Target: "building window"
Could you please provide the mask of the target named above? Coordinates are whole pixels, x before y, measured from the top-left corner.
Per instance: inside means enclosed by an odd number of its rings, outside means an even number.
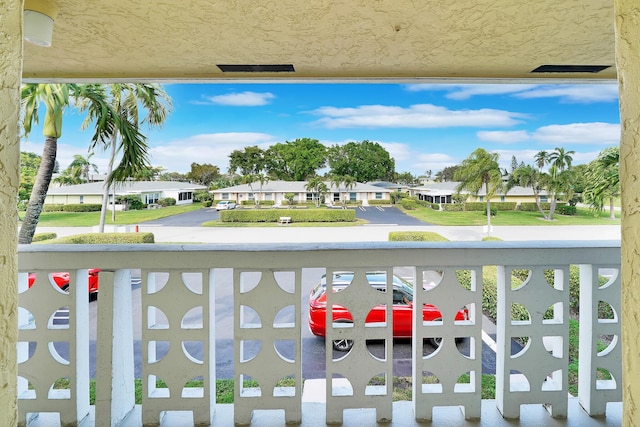
[[[375,194],[375,198],[376,200],[380,200],[384,197],[382,197],[382,193],[378,192],[376,193]]]
[[[314,193],[306,193],[306,201],[313,201],[315,200]]]
[[[253,193],[248,193],[248,200],[255,200],[255,194]]]
[[[79,203],[82,204],[84,203],[84,195],[80,195],[79,198]]]
[[[546,196],[540,196],[540,199],[541,203],[547,203],[548,201],[548,197]]]
[[[357,193],[351,192],[353,193],[349,193],[349,200],[352,201],[356,201],[357,199]]]
[[[333,193],[333,201],[335,202],[339,202],[340,200],[340,193]]]
[[[178,199],[180,201],[191,200],[192,198],[192,193],[190,192],[181,192],[180,194],[179,192]]]
[[[484,196],[479,196],[479,202],[483,202],[484,200]]]
[[[158,202],[159,197],[159,193],[149,193],[144,195],[144,200],[145,204],[154,204]]]
[[[265,197],[264,200],[268,200],[269,201],[273,200],[273,193],[265,193],[264,196]]]
[[[501,202],[505,202],[505,196],[501,196],[500,199]]]
[[[222,193],[221,195],[221,199],[224,200],[229,200],[229,193]]]

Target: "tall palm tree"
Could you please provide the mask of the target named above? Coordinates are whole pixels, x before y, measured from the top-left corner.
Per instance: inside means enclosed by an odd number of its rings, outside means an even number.
[[[80,108],[88,114],[83,126],[87,127],[93,122],[95,126],[95,132],[90,145],[91,151],[97,147],[111,151],[104,187],[99,231],[104,232],[107,205],[112,184],[143,174],[150,166],[148,158],[148,147],[145,136],[139,130],[139,125],[161,126],[171,110],[171,99],[161,86],[152,84],[117,83],[102,87],[101,92],[92,97],[86,96]],[[82,88],[91,92],[95,85],[84,85]],[[114,167],[116,156],[119,152],[121,156],[118,166]],[[141,115],[144,110],[146,115]]]
[[[516,185],[527,188],[532,188],[536,204],[544,219],[548,218],[545,212],[542,208],[540,197],[540,189],[544,183],[547,176],[547,174],[541,172],[530,165],[525,165],[519,167],[513,171],[507,185],[508,190]]]
[[[343,200],[343,202],[346,209],[347,199],[347,194],[350,190],[354,188],[357,183],[356,178],[350,175],[344,175],[342,178],[342,183],[344,184],[345,192],[345,196]]]
[[[548,152],[543,150],[544,151],[539,151],[534,157],[535,163],[538,168],[538,169],[541,173],[543,167],[548,163],[549,159],[549,154]]]
[[[473,152],[464,160],[455,174],[455,179],[461,183],[456,187],[456,191],[467,190],[476,196],[484,186],[487,207],[488,235],[491,231],[491,216],[490,201],[503,187],[502,174],[498,163],[499,153],[490,153],[480,147]]]
[[[23,122],[25,137],[29,135],[33,124],[37,124],[39,119],[39,109],[41,104],[45,104],[45,116],[43,130],[45,138],[42,157],[26,210],[22,225],[20,229],[18,241],[22,244],[30,244],[33,238],[51,180],[56,161],[57,143],[62,134],[62,118],[64,109],[69,105],[70,91],[74,86],[67,84],[25,84],[21,91]]]
[[[586,173],[588,185],[585,191],[585,197],[595,212],[600,212],[606,198],[609,198],[609,203],[610,219],[615,219],[614,204],[614,199],[620,195],[619,170],[619,148],[615,146],[601,151],[596,159],[590,163]]]
[[[566,170],[570,168],[572,163],[573,158],[572,156],[576,152],[572,150],[568,151],[561,147],[556,147],[548,156],[548,163],[555,167],[555,173],[551,176],[556,176]]]
[[[92,169],[96,174],[98,171],[97,165],[90,162],[90,158],[94,155],[91,152],[86,158],[81,155],[75,154],[73,160],[60,176],[54,179],[54,181],[63,185],[71,185],[89,182],[89,173]]]
[[[316,207],[320,207],[320,200],[321,194],[327,193],[328,189],[322,178],[316,176],[309,179],[306,185],[305,184],[305,189],[310,192],[315,193],[315,198],[314,196]]]

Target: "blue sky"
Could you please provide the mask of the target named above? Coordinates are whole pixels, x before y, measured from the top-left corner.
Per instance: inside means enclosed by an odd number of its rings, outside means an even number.
[[[519,161],[532,164],[535,153],[560,147],[574,151],[574,164],[590,162],[603,148],[618,144],[620,131],[616,83],[582,85],[502,84],[493,85],[375,84],[294,83],[258,84],[217,83],[213,84],[172,84],[164,86],[173,101],[173,111],[161,130],[142,129],[148,137],[152,165],[183,173],[189,171],[191,162],[216,164],[225,173],[228,167],[228,153],[252,144],[266,148],[272,144],[305,137],[317,139],[328,146],[366,139],[381,143],[396,161],[396,171],[420,175],[431,169],[434,174],[447,166],[458,164],[478,147],[499,153],[501,166],[508,167],[514,154]],[[75,154],[86,155],[91,132],[79,130],[83,117],[69,108],[63,122],[63,136],[59,139],[58,158],[62,170],[67,166]],[[22,150],[42,154],[42,128],[36,128],[22,144]],[[107,155],[99,150],[92,158],[102,172],[106,171]]]

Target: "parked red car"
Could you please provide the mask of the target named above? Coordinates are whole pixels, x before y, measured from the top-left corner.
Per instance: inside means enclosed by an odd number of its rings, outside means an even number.
[[[393,338],[412,338],[413,285],[393,274]],[[309,302],[309,328],[315,336],[326,337],[326,278],[324,275],[321,280],[311,291]],[[367,272],[367,278],[370,285],[383,292],[386,290],[386,272]],[[335,291],[339,291],[350,284],[353,279],[353,272],[336,272],[333,278],[333,286]],[[385,322],[385,310],[383,304],[373,308],[366,318],[366,323]],[[353,322],[352,316],[344,307],[336,305],[333,308],[333,322]],[[442,319],[442,315],[436,307],[427,303],[423,307],[423,321],[434,321]],[[348,351],[354,343],[350,340],[335,340],[333,346],[337,351]],[[469,320],[468,310],[466,307],[457,312],[456,321]],[[440,342],[441,338],[432,338],[432,343],[437,346]]]
[[[97,296],[99,285],[98,275],[100,271],[99,269],[89,269],[88,275],[89,275],[88,285],[90,297],[93,298]],[[68,272],[51,272],[51,277],[56,284],[60,289],[64,291],[68,291],[69,286],[70,276]],[[36,277],[36,273],[28,273],[28,285],[30,289],[35,281]]]

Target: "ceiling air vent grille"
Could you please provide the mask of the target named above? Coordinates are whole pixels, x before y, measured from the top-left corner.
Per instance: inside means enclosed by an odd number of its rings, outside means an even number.
[[[264,65],[246,64],[233,64],[229,65],[217,64],[218,68],[223,72],[236,73],[270,73],[291,72],[295,72],[294,68],[292,64],[268,64]]]
[[[597,73],[606,69],[610,67],[609,65],[542,65],[531,71],[531,73]]]

